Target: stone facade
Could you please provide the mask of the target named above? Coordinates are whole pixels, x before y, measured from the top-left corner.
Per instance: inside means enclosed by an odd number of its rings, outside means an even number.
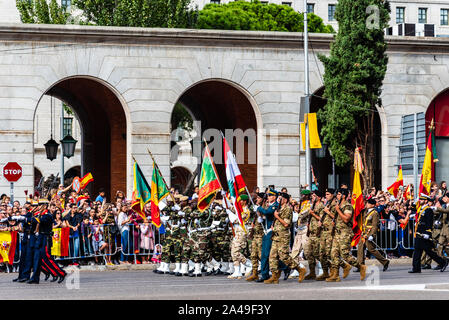
[[[0,159],[0,165],[10,161],[21,162],[25,175],[16,185],[17,195],[23,195],[23,190],[31,188],[33,181],[33,127],[36,107],[43,94],[61,80],[73,77],[89,78],[101,83],[112,91],[121,103],[126,117],[126,142],[127,194],[131,197],[132,185],[132,155],[139,162],[146,177],[151,175],[152,163],[145,150],[150,147],[165,177],[169,177],[170,149],[170,119],[174,104],[185,91],[196,84],[213,79],[225,82],[243,91],[254,110],[259,138],[257,143],[258,165],[257,183],[261,188],[271,183],[279,187],[286,186],[294,196],[298,196],[298,184],[305,181],[299,133],[300,98],[303,94],[304,64],[301,33],[292,33],[118,28],[30,25],[0,25]],[[383,108],[379,111],[382,128],[382,185],[384,189],[396,179],[397,149],[401,115],[426,110],[433,97],[449,86],[449,39],[388,37],[390,61],[383,89]],[[322,87],[323,67],[314,54],[328,52],[332,35],[319,34],[310,37],[314,50],[310,56],[310,92],[315,92]],[[9,186],[5,179],[0,178],[0,189],[7,191]]]

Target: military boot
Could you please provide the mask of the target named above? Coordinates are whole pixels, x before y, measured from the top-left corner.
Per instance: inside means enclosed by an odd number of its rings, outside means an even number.
[[[305,276],[304,280],[315,280],[316,278],[315,267],[316,266],[312,264],[310,265],[309,266],[309,274]]]
[[[346,263],[345,262],[345,266],[343,268],[343,279],[347,278],[347,277],[349,274],[352,268],[352,266],[350,264]]]
[[[251,275],[247,278],[246,277],[246,281],[254,281],[258,279],[258,274],[257,269],[255,270],[253,270]]]
[[[360,278],[362,282],[365,279],[366,275],[366,265],[362,264],[361,264],[359,268],[360,268]]]
[[[335,268],[331,268],[330,277],[329,277],[324,281],[329,282],[340,282],[341,280],[339,276],[339,270]]]
[[[314,279],[317,281],[323,281],[327,279],[328,277],[329,279],[329,274],[328,269],[329,268],[325,267],[323,269],[323,274],[322,274]]]
[[[271,278],[268,279],[264,281],[264,283],[269,284],[278,284],[279,282],[279,278],[281,274],[281,271],[275,271],[277,272],[273,272]]]
[[[306,268],[299,266],[295,269],[297,270],[299,274],[298,278],[298,282],[301,283],[305,278],[306,272]]]

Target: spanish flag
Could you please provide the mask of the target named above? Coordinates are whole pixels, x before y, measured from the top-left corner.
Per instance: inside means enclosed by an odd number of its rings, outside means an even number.
[[[54,228],[53,231],[51,255],[56,256],[65,257],[69,255],[69,240],[70,230],[69,226],[64,228]]]
[[[13,264],[16,249],[17,237],[17,231],[4,231],[0,232],[0,263],[3,262],[7,262],[11,265]]]
[[[430,194],[430,190],[432,179],[432,170],[433,156],[432,149],[433,123],[433,119],[432,122],[430,129],[425,156],[422,171],[420,182],[419,190],[419,194],[423,193],[424,194],[428,195]]]
[[[360,240],[361,235],[362,231],[361,229],[362,225],[362,220],[363,218],[361,212],[364,207],[364,203],[360,179],[360,173],[362,172],[363,168],[362,160],[360,155],[359,148],[356,148],[354,155],[354,172],[353,189],[351,203],[354,209],[353,222],[353,227],[352,227],[354,234],[353,238],[351,242],[351,246],[356,246]]]
[[[82,178],[80,182],[81,190],[85,188],[88,184],[94,180],[92,175],[93,174],[89,173],[87,174]]]
[[[413,200],[413,195],[411,191],[411,185],[409,184],[406,189],[404,193],[404,199],[407,200]]]
[[[398,176],[396,180],[392,185],[387,188],[388,192],[394,196],[396,199],[399,189],[400,186],[403,186],[403,178],[402,167],[400,164],[399,169]]]
[[[150,197],[151,205],[151,219],[153,224],[159,229],[161,225],[160,213],[159,208],[159,202],[169,195],[170,193],[164,181],[157,166],[153,161],[153,170],[151,186],[151,199]]]

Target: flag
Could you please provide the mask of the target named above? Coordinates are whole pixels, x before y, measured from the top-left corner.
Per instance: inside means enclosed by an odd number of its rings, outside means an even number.
[[[16,249],[17,237],[17,231],[4,231],[0,232],[0,262],[6,263],[7,261],[11,266],[13,263]]]
[[[354,156],[354,175],[352,196],[351,203],[354,209],[353,222],[353,227],[352,227],[354,234],[351,244],[351,246],[356,246],[360,240],[361,235],[362,221],[362,216],[361,212],[364,207],[364,203],[360,179],[360,174],[363,170],[363,166],[361,158],[359,151],[359,148],[356,148]]]
[[[85,188],[88,184],[94,180],[92,175],[93,174],[90,173],[86,174],[83,178],[82,177],[80,182],[81,190]]]
[[[387,189],[389,193],[393,195],[396,199],[399,189],[400,186],[403,186],[403,178],[402,167],[400,164],[399,169],[398,176],[395,182]]]
[[[51,251],[51,255],[64,257],[69,255],[69,240],[70,230],[69,226],[64,228],[54,228],[53,231],[52,244]]]
[[[199,187],[198,201],[197,206],[201,213],[202,212],[207,209],[214,199],[218,191],[222,188],[217,174],[215,170],[214,164],[208,147],[206,144],[201,171]]]
[[[413,200],[413,195],[411,191],[411,185],[409,184],[406,189],[404,193],[404,199],[407,200]]]
[[[159,202],[163,199],[169,195],[169,191],[164,181],[156,164],[153,161],[153,170],[151,186],[151,216],[152,222],[157,228],[161,228],[161,223],[159,207]]]
[[[427,195],[431,194],[430,193],[430,189],[432,178],[432,168],[433,158],[432,147],[432,143],[433,129],[432,131],[433,124],[433,120],[432,120],[426,150],[422,171],[419,188],[419,194],[423,193]]]
[[[148,203],[151,199],[151,191],[150,187],[143,174],[137,162],[134,162],[133,171],[134,180],[133,185],[132,201],[131,208],[141,216],[145,219],[144,207],[146,203]]]
[[[246,232],[245,226],[244,222],[242,218],[242,212],[243,210],[238,199],[240,193],[246,191],[246,185],[233,155],[227,142],[223,136],[224,157],[226,172],[227,181],[230,197],[236,211],[238,218],[240,224],[243,230]]]
[[[322,147],[319,136],[318,132],[318,128],[317,121],[316,113],[309,113],[308,116],[308,122],[309,136],[310,148],[313,149],[321,149]]]

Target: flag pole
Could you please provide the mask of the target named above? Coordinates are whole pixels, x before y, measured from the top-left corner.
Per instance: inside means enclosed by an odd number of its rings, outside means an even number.
[[[153,161],[154,166],[155,166],[159,173],[162,178],[163,181],[166,187],[169,192],[171,198],[175,205],[176,203],[176,202],[172,194],[169,189],[167,184],[158,166],[149,148],[147,146],[147,150],[151,157]]]

